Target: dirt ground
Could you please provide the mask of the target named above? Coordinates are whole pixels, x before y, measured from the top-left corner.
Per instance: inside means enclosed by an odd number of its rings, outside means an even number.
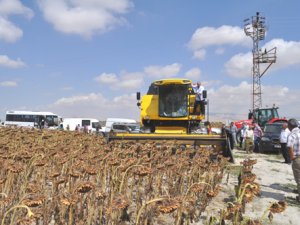
[[[244,216],[249,217],[253,219],[257,219],[261,218],[265,211],[271,203],[283,200],[287,201],[288,205],[287,209],[283,212],[279,214],[275,214],[272,223],[274,225],[296,225],[300,224],[300,204],[297,204],[294,200],[296,196],[291,190],[296,189],[296,184],[294,180],[292,169],[290,165],[282,163],[284,160],[281,154],[258,154],[260,153],[246,154],[243,150],[234,149],[233,152],[235,157],[235,161],[234,165],[240,165],[240,162],[247,158],[257,159],[257,164],[254,165],[253,173],[255,173],[257,177],[255,181],[261,185],[261,196],[254,198],[253,202],[247,204]],[[220,209],[226,208],[226,202],[234,200],[234,186],[238,184],[237,175],[233,172],[229,174],[229,179],[227,184],[227,175],[223,177],[222,185],[222,189],[218,196],[210,203],[203,215],[203,221],[193,224],[196,225],[205,224],[205,223],[210,215],[217,215]],[[267,217],[263,220],[263,224],[271,224]]]

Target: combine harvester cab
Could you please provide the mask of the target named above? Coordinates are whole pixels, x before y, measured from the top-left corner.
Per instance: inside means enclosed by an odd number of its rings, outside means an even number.
[[[141,123],[146,131],[143,133],[136,134],[128,133],[111,133],[107,136],[108,141],[119,140],[135,140],[139,142],[147,140],[157,141],[158,143],[167,140],[174,140],[176,144],[180,145],[211,146],[222,151],[225,157],[229,157],[233,163],[233,158],[231,153],[231,149],[225,132],[219,135],[207,134],[197,134],[196,131],[201,121],[205,120],[205,115],[199,113],[199,108],[195,115],[193,114],[195,98],[196,98],[192,85],[191,80],[185,79],[165,79],[153,82],[150,86],[147,94],[141,97],[139,91],[137,94],[138,103],[137,104],[141,111],[140,116]],[[203,97],[206,98],[206,91],[203,92]]]

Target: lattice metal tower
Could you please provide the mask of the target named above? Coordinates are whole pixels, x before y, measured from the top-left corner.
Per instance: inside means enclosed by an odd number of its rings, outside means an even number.
[[[262,51],[259,47],[259,41],[264,40],[266,31],[265,24],[265,17],[262,17],[258,11],[256,15],[244,20],[244,31],[246,35],[251,37],[253,41],[253,51],[252,49],[253,57],[253,65],[252,69],[253,81],[253,88],[252,93],[253,97],[252,104],[252,110],[257,108],[261,108],[262,104],[261,80],[260,79],[269,68],[272,64],[276,62],[276,46],[270,50],[265,49]],[[262,73],[260,73],[260,64],[264,64],[268,64]]]

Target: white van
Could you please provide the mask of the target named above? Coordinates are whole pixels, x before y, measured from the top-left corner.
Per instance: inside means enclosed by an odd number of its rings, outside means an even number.
[[[107,118],[105,128],[105,133],[109,133],[111,131],[112,127],[113,124],[116,123],[136,123],[134,124],[138,123],[136,121],[132,119],[118,118]]]
[[[63,120],[62,127],[65,131],[66,130],[74,131],[77,125],[79,125],[80,129],[83,129],[86,125],[88,128],[89,133],[93,133],[96,132],[96,127],[101,124],[99,124],[99,120],[91,118],[64,118]]]

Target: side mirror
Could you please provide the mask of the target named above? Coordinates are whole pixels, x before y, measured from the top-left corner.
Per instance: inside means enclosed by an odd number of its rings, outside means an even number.
[[[139,103],[138,101],[137,106],[140,107],[141,105],[140,101]]]
[[[203,90],[203,98],[207,98],[207,90]]]
[[[141,97],[140,92],[137,92],[136,95],[137,100],[139,101]]]

